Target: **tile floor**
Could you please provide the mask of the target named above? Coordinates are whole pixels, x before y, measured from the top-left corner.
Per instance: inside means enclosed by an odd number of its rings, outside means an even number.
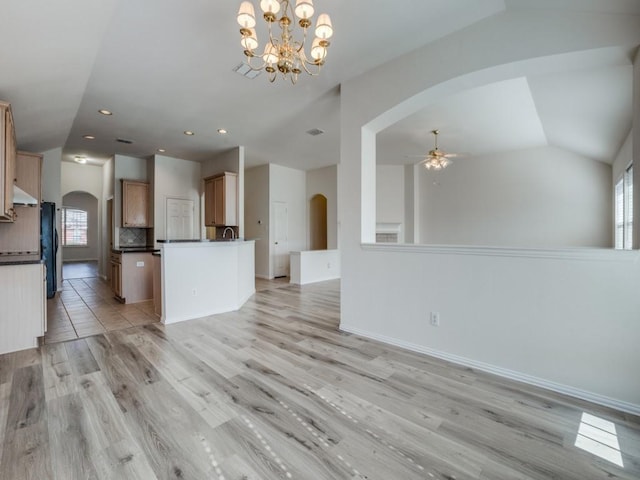
[[[97,262],[70,262],[63,264],[63,276],[62,289],[54,298],[47,300],[48,329],[44,339],[45,344],[55,343],[98,334],[109,331],[125,329],[130,327],[158,322],[160,320],[153,314],[153,301],[125,305],[115,300],[109,284],[97,275]],[[287,285],[290,277],[285,277],[269,280],[256,278],[256,292]]]
[[[158,318],[153,314],[153,301],[148,301],[135,304],[122,304],[115,300],[109,284],[98,276],[82,276],[92,272],[91,266],[74,263],[64,265],[62,291],[58,292],[54,298],[47,300],[48,329],[44,339],[45,344],[59,342],[93,335],[115,330],[125,329],[134,326],[157,322]]]

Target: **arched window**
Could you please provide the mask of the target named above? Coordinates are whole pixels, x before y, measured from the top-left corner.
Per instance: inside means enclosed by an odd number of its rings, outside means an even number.
[[[88,246],[88,238],[87,234],[88,228],[88,216],[87,211],[69,207],[62,207],[62,246]]]

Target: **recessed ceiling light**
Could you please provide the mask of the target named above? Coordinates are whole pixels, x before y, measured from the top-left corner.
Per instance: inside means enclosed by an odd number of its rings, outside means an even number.
[[[222,128],[221,128],[216,131],[220,134],[226,134],[229,132],[226,129]]]
[[[165,153],[167,151],[163,148],[158,148],[157,151],[161,153]]]
[[[88,135],[83,135],[83,137],[84,139],[93,140],[96,138],[94,135],[86,134]]]
[[[98,110],[100,114],[109,116],[112,115],[112,112],[108,110],[104,109],[99,109],[101,110]]]
[[[192,131],[186,130],[188,131],[184,131],[184,134],[188,136],[192,136],[196,134]]]
[[[80,164],[86,164],[87,160],[87,158],[83,156],[75,156],[74,159],[74,161]]]

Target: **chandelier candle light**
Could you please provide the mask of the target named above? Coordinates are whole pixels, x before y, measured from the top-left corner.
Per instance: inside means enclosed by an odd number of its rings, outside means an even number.
[[[308,30],[312,25],[314,9],[312,0],[295,0],[295,8],[290,4],[290,0],[261,0],[260,5],[268,30],[268,40],[262,53],[255,52],[259,45],[255,28],[256,21],[253,3],[249,1],[242,1],[237,17],[242,37],[241,42],[249,67],[254,70],[266,70],[270,82],[274,82],[278,71],[282,74],[283,78],[289,77],[292,83],[296,83],[299,74],[303,71],[310,75],[318,75],[325,61],[333,30],[329,14],[320,14],[316,22],[314,39],[311,44],[309,57],[305,52]],[[296,16],[302,30],[301,34],[297,32],[293,20]],[[280,32],[273,32],[273,26],[276,21],[280,28]],[[255,65],[256,57],[261,57],[261,65]]]

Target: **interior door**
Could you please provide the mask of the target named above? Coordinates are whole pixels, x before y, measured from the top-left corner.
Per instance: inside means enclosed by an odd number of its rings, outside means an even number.
[[[167,198],[166,211],[166,239],[193,239],[194,209],[194,201],[190,200],[171,198]]]
[[[109,261],[111,253],[113,249],[114,231],[113,198],[107,200],[106,204],[107,214],[107,248],[104,255],[104,270],[107,275],[107,280],[111,280],[112,269],[106,267]]]
[[[274,277],[284,277],[289,275],[289,258],[288,235],[288,207],[286,202],[273,202],[274,231]]]

